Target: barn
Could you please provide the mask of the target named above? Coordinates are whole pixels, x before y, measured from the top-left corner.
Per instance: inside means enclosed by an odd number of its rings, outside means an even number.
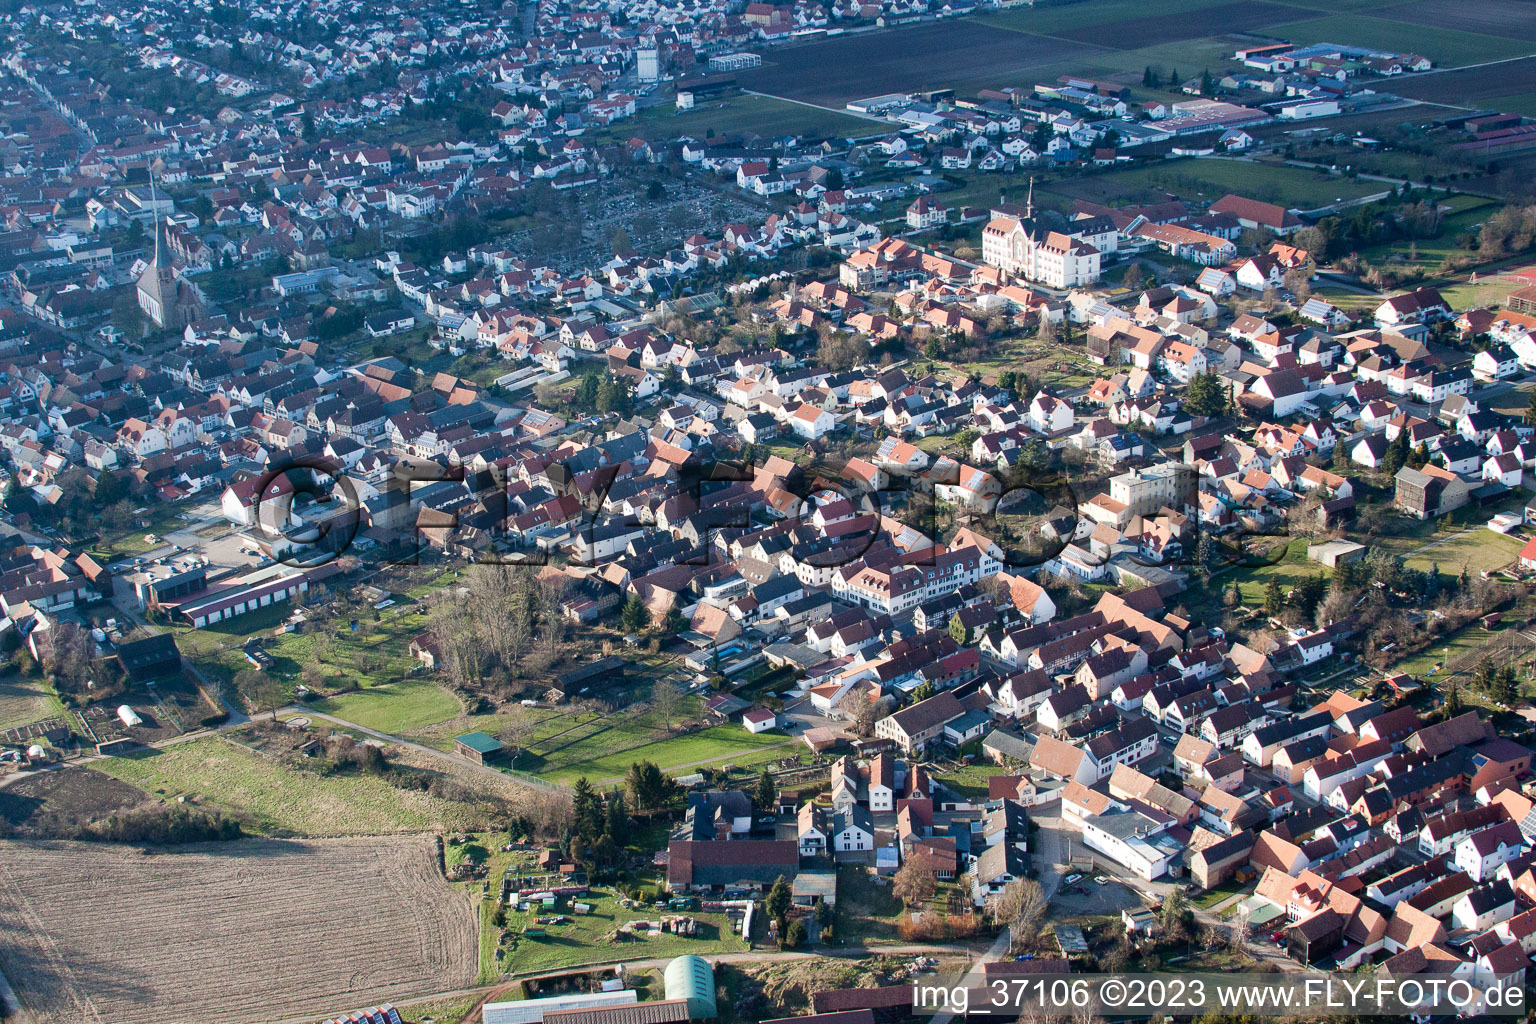
[[[182,660],[173,635],[169,633],[163,633],[136,640],[120,642],[115,650],[119,666],[131,684],[180,674]]]
[[[478,731],[456,737],[454,741],[455,753],[478,764],[484,764],[499,757],[504,750],[504,746],[500,741],[485,733]]]

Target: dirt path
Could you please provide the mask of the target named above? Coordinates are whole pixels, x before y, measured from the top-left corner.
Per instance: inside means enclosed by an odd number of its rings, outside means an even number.
[[[955,945],[902,944],[889,946],[856,946],[797,951],[764,950],[706,955],[705,959],[713,963],[758,963],[770,960],[790,960],[823,958],[856,959],[879,955],[973,955],[977,952],[970,947]],[[411,999],[410,1003],[437,1002],[472,996],[478,997],[472,1007],[456,1021],[441,1021],[440,1024],[468,1024],[479,1019],[483,1006],[513,992],[525,980],[564,975],[574,970],[621,964],[628,970],[663,969],[674,957],[628,960],[608,959],[588,965],[577,965],[550,972],[531,972],[492,984],[427,994]],[[290,1018],[265,1024],[313,1024],[313,1018]]]

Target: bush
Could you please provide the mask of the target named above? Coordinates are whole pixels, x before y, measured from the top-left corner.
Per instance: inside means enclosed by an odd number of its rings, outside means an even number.
[[[240,838],[242,831],[239,821],[217,814],[209,814],[176,806],[158,806],[110,816],[105,821],[79,827],[73,839],[135,844],[164,845],[214,841],[227,841]]]

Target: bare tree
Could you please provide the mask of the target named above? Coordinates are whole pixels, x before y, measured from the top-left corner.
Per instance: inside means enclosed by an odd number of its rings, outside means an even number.
[[[528,568],[507,564],[478,564],[469,575],[468,613],[473,622],[473,634],[483,645],[483,650],[493,656],[502,667],[510,671],[524,652],[533,634],[532,573]]]
[[[932,897],[936,891],[936,879],[934,873],[920,862],[918,858],[910,856],[894,876],[892,892],[908,908]]]
[[[512,749],[511,763],[515,765],[516,756],[526,747],[534,732],[536,724],[526,707],[515,704],[508,707],[502,714],[497,736],[506,746]]]
[[[481,652],[467,604],[450,592],[439,596],[430,607],[428,613],[428,630],[442,659],[443,666],[451,682],[461,687],[477,680],[480,676]]]
[[[661,716],[667,732],[671,732],[674,720],[680,709],[682,694],[676,683],[668,679],[660,679],[651,686],[650,701],[655,711]]]
[[[848,712],[853,724],[853,732],[860,737],[867,737],[872,734],[874,721],[873,714],[874,700],[866,689],[861,688],[852,697],[849,702]]]
[[[1240,906],[1238,912],[1234,917],[1229,937],[1230,948],[1237,953],[1246,953],[1245,944],[1247,940],[1249,929],[1249,914],[1248,910]]]
[[[1010,927],[1010,949],[1017,948],[1024,937],[1035,934],[1044,918],[1048,903],[1039,882],[1033,879],[1018,879],[1008,884],[995,900],[993,908],[994,918],[998,925]]]
[[[50,651],[47,661],[48,670],[55,676],[55,684],[64,692],[77,694],[86,691],[95,678],[95,642],[89,630],[75,623],[57,623],[49,632]]]

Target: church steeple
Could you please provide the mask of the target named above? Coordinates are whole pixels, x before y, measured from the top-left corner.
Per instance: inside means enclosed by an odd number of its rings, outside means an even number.
[[[1034,179],[1032,175],[1029,181],[1026,206],[1026,219],[1033,220],[1034,215],[1033,206],[1033,189]]]
[[[168,246],[162,246],[162,221],[158,205],[158,200],[152,166],[149,173],[150,185],[150,200],[154,214],[154,250],[153,267],[171,267],[172,261]]]

